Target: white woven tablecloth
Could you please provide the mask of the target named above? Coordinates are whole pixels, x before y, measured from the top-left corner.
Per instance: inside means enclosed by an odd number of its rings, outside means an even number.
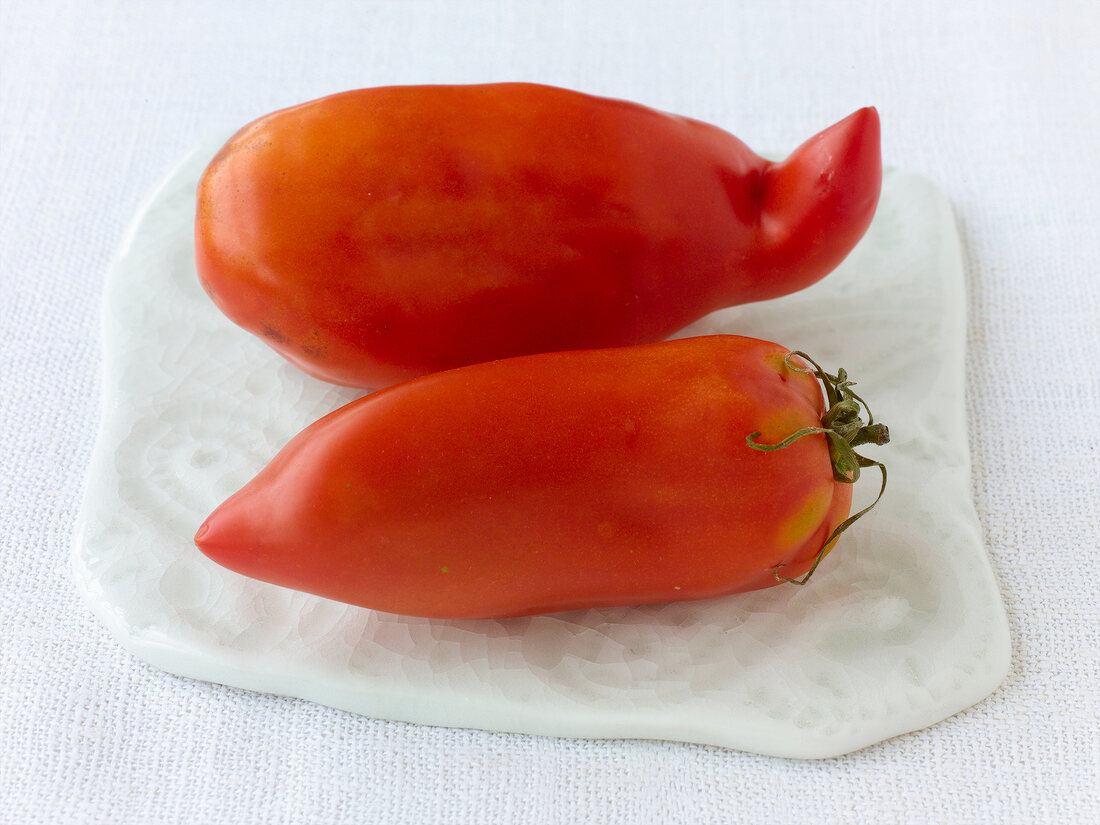
[[[848,823],[1067,823],[1100,821],[1100,610],[1093,573],[1100,549],[1100,120],[1100,18],[1092,2],[707,2],[271,2],[5,2],[0,10],[0,821],[18,823]],[[759,148],[786,148],[864,104],[880,108],[885,162],[927,176],[946,192],[957,212],[968,272],[968,384],[974,495],[1011,624],[1014,667],[999,690],[975,707],[935,726],[838,759],[803,763],[672,742],[568,740],[423,727],[368,719],[310,704],[172,677],[125,653],[79,599],[69,573],[69,545],[97,422],[100,294],[109,258],[134,210],[172,162],[199,140],[276,108],[347,88],[399,83],[533,80],[629,99],[714,122]]]

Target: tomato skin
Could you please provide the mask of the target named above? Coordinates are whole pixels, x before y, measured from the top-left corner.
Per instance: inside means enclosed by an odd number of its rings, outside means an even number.
[[[851,485],[835,481],[825,435],[811,435],[774,453],[748,447],[745,437],[759,430],[761,442],[776,443],[803,427],[820,426],[825,404],[816,379],[785,364],[786,348],[756,339],[719,335],[622,348],[548,353],[484,363],[425,376],[363,397],[317,421],[294,438],[252,481],[222,504],[196,532],[198,548],[217,563],[251,577],[353,604],[400,614],[452,618],[502,617],[580,608],[699,599],[775,585],[777,564],[792,578],[806,572],[834,529],[851,511]]]
[[[816,282],[839,264],[865,232],[876,208],[881,182],[878,116],[873,108],[862,109],[811,139],[780,163],[766,162],[733,136],[713,126],[629,103],[541,85],[509,84],[384,87],[340,93],[267,115],[240,130],[213,159],[199,184],[195,228],[196,261],[201,282],[223,313],[312,375],[341,385],[377,387],[447,368],[522,354],[658,341],[718,308],[785,295]]]

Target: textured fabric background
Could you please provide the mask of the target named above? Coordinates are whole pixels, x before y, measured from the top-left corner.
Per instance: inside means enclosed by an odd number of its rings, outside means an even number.
[[[1100,19],[1091,0],[936,2],[492,2],[96,2],[8,2],[0,3],[0,809],[13,823],[797,823],[1068,823],[1100,820],[1100,612],[1094,581],[1100,501],[1100,151]],[[99,299],[111,253],[139,202],[180,154],[201,138],[276,108],[346,88],[406,82],[533,80],[631,99],[720,124],[756,147],[784,150],[863,104],[880,107],[886,162],[930,177],[948,193],[958,213],[969,275],[969,406],[974,464],[973,490],[1011,622],[1015,658],[1008,679],[990,699],[938,725],[832,761],[796,762],[673,743],[559,740],[378,722],[308,704],[171,677],[124,653],[79,599],[69,577],[69,541],[96,427]]]

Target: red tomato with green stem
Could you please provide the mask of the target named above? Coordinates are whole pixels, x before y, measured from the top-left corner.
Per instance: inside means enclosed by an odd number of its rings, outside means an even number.
[[[882,175],[877,112],[865,107],[805,142],[781,163],[763,159],[732,135],[712,125],[625,102],[532,83],[461,86],[398,86],[344,92],[270,114],[239,130],[211,161],[198,186],[195,234],[196,263],[202,285],[225,314],[304,370],[324,381],[375,388],[441,369],[529,353],[658,342],[713,310],[791,293],[814,283],[836,267],[863,236],[877,207]]]
[[[501,617],[579,608],[703,599],[807,577],[851,520],[852,484],[871,461],[856,456],[852,446],[889,440],[884,426],[860,419],[860,404],[842,370],[834,377],[777,344],[735,336],[708,336],[633,347],[549,353],[488,362],[425,376],[363,397],[321,419],[294,438],[257,477],[218,508],[197,531],[196,543],[209,558],[247,576],[357,605],[408,615],[456,618]]]

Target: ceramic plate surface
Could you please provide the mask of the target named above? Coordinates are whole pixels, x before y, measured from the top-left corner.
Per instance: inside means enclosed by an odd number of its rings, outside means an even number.
[[[74,540],[74,577],[92,607],[126,649],[171,673],[314,701],[361,714],[411,722],[564,736],[654,738],[713,744],[766,754],[807,758],[837,755],[937,722],[981,700],[997,686],[1009,668],[1008,628],[972,501],[963,391],[965,310],[961,257],[951,209],[937,189],[919,176],[888,170],[877,216],[866,237],[840,268],[814,287],[784,298],[716,313],[681,334],[728,332],[764,338],[809,353],[831,373],[843,365],[893,436],[891,445],[865,450],[889,465],[890,485],[880,506],[848,532],[805,588],[791,585],[704,602],[582,611],[499,621],[449,621],[409,618],[358,608],[243,578],[208,561],[191,542],[195,529],[218,504],[249,480],[296,432],[359,394],[308,378],[222,316],[198,285],[193,260],[192,226],[196,181],[224,138],[200,146],[176,168],[137,214],[108,275],[103,311],[103,415]],[[857,491],[857,505],[869,502],[879,485],[872,470]]]

